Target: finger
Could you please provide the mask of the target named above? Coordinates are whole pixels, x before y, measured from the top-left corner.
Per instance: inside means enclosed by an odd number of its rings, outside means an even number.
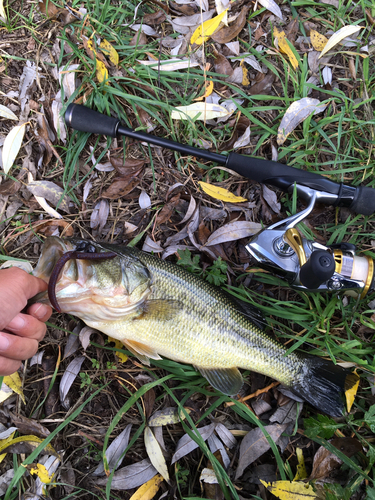
[[[46,324],[27,314],[26,314],[18,313],[6,327],[6,330],[16,334],[21,337],[33,339],[39,341],[43,339],[45,335],[46,331]]]
[[[47,305],[38,303],[36,303],[32,305],[27,309],[27,313],[42,322],[46,322],[49,319],[53,312],[51,307]]]
[[[19,268],[9,268],[7,269],[0,270],[0,329],[4,328],[18,312],[22,310],[26,307],[28,299],[47,289],[47,284],[39,278],[34,277]]]
[[[12,374],[18,370],[21,365],[21,361],[5,358],[1,356],[0,357],[0,376],[7,376]]]
[[[38,349],[38,341],[34,339],[24,338],[4,332],[0,332],[0,356],[6,358],[13,360],[23,360],[28,359],[36,353]]]

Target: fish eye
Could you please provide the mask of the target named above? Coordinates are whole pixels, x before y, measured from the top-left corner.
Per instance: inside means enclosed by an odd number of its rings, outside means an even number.
[[[76,251],[88,253],[96,253],[96,249],[94,245],[93,245],[89,242],[85,241],[81,241],[77,244],[76,249]]]

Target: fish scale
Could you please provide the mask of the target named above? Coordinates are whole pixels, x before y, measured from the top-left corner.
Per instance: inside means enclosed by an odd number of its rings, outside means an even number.
[[[225,292],[179,266],[131,247],[91,242],[78,239],[66,240],[51,236],[46,240],[34,275],[48,281],[55,267],[49,288],[56,289],[56,300],[62,312],[73,314],[84,320],[87,324],[123,342],[142,362],[149,363],[150,358],[158,359],[162,356],[177,361],[194,365],[214,388],[226,394],[233,395],[240,391],[243,381],[239,368],[255,371],[278,380],[299,398],[307,401],[332,416],[341,416],[343,409],[341,397],[349,372],[331,361],[298,351],[286,355],[287,349],[281,344],[264,333],[244,310],[244,306],[239,304]],[[43,293],[36,298],[39,302],[50,303],[47,294]],[[95,257],[84,251],[88,244],[95,253]],[[105,259],[98,257],[101,252],[109,256]],[[57,282],[52,281],[59,275]],[[68,253],[69,261],[64,257]]]

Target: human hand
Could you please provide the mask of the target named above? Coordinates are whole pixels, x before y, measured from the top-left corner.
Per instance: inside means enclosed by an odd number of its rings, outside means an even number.
[[[52,313],[51,307],[40,303],[35,303],[28,308],[26,313],[20,313],[27,305],[27,300],[47,289],[47,285],[42,279],[37,278],[18,268],[14,267],[0,270],[0,376],[10,375],[19,369],[21,361],[31,357],[37,352],[39,341],[43,339],[46,332],[46,326],[44,322],[48,320]]]

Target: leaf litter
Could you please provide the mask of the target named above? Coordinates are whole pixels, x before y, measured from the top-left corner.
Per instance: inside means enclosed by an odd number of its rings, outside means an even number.
[[[43,220],[38,221],[41,231],[57,231],[57,234],[65,231],[67,226],[77,235],[77,224],[82,233],[96,238],[105,239],[107,242],[121,238],[124,233],[125,240],[134,238],[135,235],[140,234],[149,223],[149,210],[161,210],[163,207],[167,206],[161,217],[157,219],[158,224],[152,226],[152,229],[144,234],[144,238],[139,242],[139,248],[145,245],[144,248],[152,252],[163,251],[165,257],[176,253],[179,248],[189,249],[191,252],[196,252],[196,248],[199,248],[201,235],[205,234],[205,245],[210,237],[215,244],[210,245],[210,248],[214,248],[216,244],[221,247],[221,251],[226,251],[230,259],[236,260],[237,252],[240,245],[234,245],[235,239],[232,231],[236,226],[224,227],[233,223],[251,222],[259,223],[258,206],[260,205],[260,198],[262,197],[275,214],[278,214],[284,210],[280,205],[278,196],[275,196],[275,192],[264,187],[257,191],[255,186],[249,189],[249,183],[238,185],[232,182],[221,183],[223,179],[227,179],[224,169],[222,173],[217,172],[210,178],[211,185],[218,183],[227,187],[229,193],[244,194],[246,202],[238,202],[236,209],[233,201],[223,201],[220,198],[205,196],[204,192],[198,191],[197,183],[201,180],[207,166],[195,161],[195,159],[184,159],[183,169],[186,169],[183,173],[174,166],[174,157],[159,148],[154,156],[152,167],[148,160],[145,167],[142,167],[142,175],[129,170],[125,163],[129,160],[120,158],[120,164],[113,165],[113,154],[115,150],[115,155],[121,153],[122,143],[119,141],[114,141],[110,151],[108,153],[108,163],[110,162],[112,166],[96,168],[95,174],[85,177],[85,191],[75,184],[79,177],[87,174],[91,164],[87,165],[82,164],[85,162],[77,162],[74,177],[63,177],[59,168],[64,168],[56,166],[53,153],[45,148],[45,154],[40,151],[37,159],[34,154],[35,164],[38,171],[33,172],[33,183],[52,182],[56,187],[69,187],[74,195],[74,210],[78,210],[70,215],[67,211],[63,215],[57,215],[63,218],[60,221],[55,221],[56,225],[53,225],[53,221],[44,221],[46,214],[40,216],[40,211],[33,213],[32,210],[37,210],[33,195],[22,185],[22,190],[17,192],[22,204],[24,201],[30,203],[29,216],[33,219],[38,216]],[[209,78],[215,78],[213,92],[207,96],[211,87],[200,81],[196,88],[199,89],[192,98],[200,94],[207,103],[212,99],[212,103],[221,106],[227,110],[226,116],[212,119],[215,120],[212,124],[197,123],[197,135],[200,135],[203,127],[219,127],[218,130],[225,135],[227,129],[225,129],[225,122],[230,130],[236,130],[237,137],[231,137],[232,140],[230,149],[234,147],[248,148],[246,154],[252,154],[255,148],[258,148],[256,154],[262,157],[271,157],[271,147],[272,147],[272,158],[277,159],[277,153],[285,161],[283,147],[285,147],[285,142],[278,153],[272,141],[275,140],[275,133],[271,139],[263,137],[259,121],[275,131],[287,106],[276,98],[284,95],[280,86],[280,74],[283,73],[279,55],[278,58],[273,54],[268,53],[268,47],[272,47],[271,37],[276,15],[280,20],[283,17],[287,20],[283,28],[288,39],[300,56],[302,61],[304,53],[303,44],[310,43],[306,40],[300,43],[289,30],[287,23],[291,24],[291,16],[285,5],[278,6],[275,2],[265,0],[259,3],[269,11],[262,14],[261,16],[253,16],[253,11],[243,14],[245,7],[232,6],[229,12],[229,27],[223,27],[218,31],[210,35],[211,41],[217,44],[215,46],[219,56],[217,56],[217,64],[221,61],[228,69],[221,73],[221,70],[219,72],[221,75],[230,74],[230,78],[235,74],[236,88],[227,84],[230,83],[229,79],[218,75],[212,77],[212,69],[209,65],[214,60],[203,61],[205,53],[201,52],[202,62],[197,63],[196,68],[199,66],[202,68],[202,71],[211,71]],[[66,136],[66,131],[62,116],[67,99],[71,98],[76,91],[75,97],[84,101],[92,98],[92,83],[88,82],[85,75],[86,67],[85,64],[82,65],[82,57],[86,57],[85,49],[80,46],[80,58],[67,57],[71,46],[78,47],[75,39],[69,39],[69,43],[64,42],[66,50],[62,53],[62,58],[56,58],[59,61],[59,67],[56,64],[57,73],[60,71],[62,91],[55,87],[59,85],[51,80],[51,94],[41,95],[41,87],[45,90],[44,84],[47,83],[45,80],[48,78],[49,64],[51,65],[53,62],[50,58],[45,71],[46,54],[42,54],[43,65],[38,62],[38,68],[33,68],[36,77],[30,85],[22,90],[23,101],[25,113],[28,112],[28,106],[32,106],[44,115],[57,134],[56,139],[50,139],[52,145],[59,148],[65,140],[70,140],[69,136]],[[120,470],[116,471],[111,485],[112,490],[117,486],[120,488],[138,488],[144,484],[146,489],[161,488],[163,492],[166,487],[165,483],[162,485],[161,477],[146,458],[146,461],[140,460],[146,456],[144,446],[140,435],[137,442],[133,446],[134,448],[128,451],[137,454],[124,456],[125,464],[128,464]],[[77,325],[67,318],[65,323],[58,323],[58,327],[52,330],[53,341],[48,345],[44,354],[45,359],[39,359],[38,362],[48,367],[48,359],[51,358],[52,351],[61,345],[66,345],[67,339],[74,340],[69,356],[75,355],[78,356],[82,351],[78,339],[79,334],[82,345],[86,348],[88,366],[90,365],[90,357],[97,373],[95,359],[98,363],[103,363],[99,353],[103,351],[96,344],[98,343],[103,346],[103,339],[99,342],[101,336],[92,336],[93,331],[82,329],[82,324],[78,326],[75,337],[70,337],[66,331],[72,331]],[[231,450],[236,444],[235,434],[238,440],[244,433],[254,430],[254,420],[251,425],[244,424],[245,420],[236,416],[236,424],[233,424],[232,418],[229,413],[221,414],[219,418],[223,418],[223,423],[215,422],[215,429],[207,439],[207,443],[211,450],[220,450],[220,452],[228,455],[225,456],[225,463],[228,463],[228,456],[233,465],[234,474],[238,459]],[[119,64],[118,73],[122,75],[120,78],[130,79],[126,83],[137,81],[132,80],[134,73],[125,71],[121,66],[121,60],[127,60],[127,56],[121,51],[120,44],[116,44],[114,37],[113,39],[107,36],[107,32],[99,33],[94,35],[97,43],[91,46],[94,58],[102,63],[105,68],[107,64],[108,77],[110,78],[116,64]],[[77,419],[87,428],[79,427],[79,431],[90,433],[92,427],[92,438],[97,440],[99,449],[101,446],[101,435],[100,432],[97,433],[95,427],[91,425],[94,420],[92,415],[99,418],[101,429],[107,430],[109,422],[114,413],[109,409],[108,400],[103,401],[97,398],[95,406],[90,407],[89,411]],[[121,365],[115,357],[105,357],[106,362],[109,365],[101,364],[101,376],[108,377],[107,380],[111,380],[111,384],[116,384],[116,375],[127,380],[126,384],[130,387],[138,383],[136,376],[133,381],[132,373],[143,373],[140,367],[134,364],[131,357],[125,366]],[[152,37],[159,44],[161,29],[169,34],[172,32],[168,20],[159,22],[164,17],[156,13],[150,14],[148,18],[137,17],[137,9],[133,21],[138,23],[138,28],[136,24],[131,29],[142,29],[150,34],[143,38],[143,43],[148,44],[147,36]],[[180,55],[181,60],[175,62],[169,60],[172,57],[178,57],[172,54],[169,56],[169,51],[172,47],[168,47],[168,55],[161,54],[161,64],[159,65],[158,59],[160,56],[157,51],[152,54],[156,57],[156,61],[149,61],[153,72],[163,71],[161,68],[168,68],[168,64],[176,64],[176,66],[169,66],[169,70],[179,75],[180,71],[187,76],[194,61],[183,59],[186,56]],[[242,142],[238,142],[246,129],[239,129],[238,132],[235,124],[244,109],[248,113],[246,98],[248,96],[260,96],[258,101],[252,101],[255,108],[259,105],[260,108],[269,106],[269,110],[251,112],[251,117],[259,122],[251,122],[251,134],[243,138]],[[270,416],[268,412],[263,415],[266,423],[278,422],[279,425],[283,425],[288,422],[286,415],[291,415],[291,420],[288,425],[295,426],[296,423],[293,419],[297,418],[297,403],[290,401],[280,408]],[[173,19],[166,14],[176,27],[186,28],[187,40],[197,27],[201,25],[202,14],[197,13],[195,19],[186,19],[174,10]],[[315,51],[308,51],[309,70],[319,76],[319,79],[310,80],[316,88],[320,81],[319,65],[321,70],[327,64],[327,58],[325,56],[319,59],[320,47],[314,46]],[[52,371],[44,371],[46,382],[40,381],[37,391],[44,383],[45,389],[43,389],[45,397],[51,389],[51,395],[60,382],[58,378],[62,372],[60,365],[52,365]],[[161,434],[165,443],[166,462],[170,464],[170,456],[176,449],[168,433],[160,426],[152,427],[152,432],[159,443]],[[338,424],[330,418],[328,422],[318,421],[315,427],[310,427],[312,429],[312,436],[320,434],[326,424],[326,429],[333,433],[337,427],[343,430],[343,424]],[[192,419],[195,421],[195,412],[200,410],[199,405],[205,400],[205,396],[195,396],[186,403]],[[174,425],[172,433],[174,442],[184,433],[176,407],[172,411],[178,416],[175,422],[169,422],[165,425]],[[129,410],[122,417],[125,420],[124,426],[130,424],[129,420],[140,425],[140,413],[135,408]],[[77,396],[77,401],[81,393],[77,389],[84,379],[71,378],[70,388],[68,388],[72,401],[76,401],[72,398]],[[119,409],[128,396],[114,391],[109,393],[114,407]],[[18,119],[21,101],[16,103],[5,98],[4,103],[9,110]],[[193,463],[195,468],[196,451],[192,450],[192,455],[185,454],[181,463],[176,463],[175,467],[180,467],[183,464],[188,467]],[[276,468],[273,467],[273,472],[268,471],[266,469],[259,471],[259,477],[268,482],[275,482],[277,478],[271,476],[276,475]],[[217,479],[215,472],[207,467],[208,464],[203,458],[202,470],[211,472],[206,472],[206,476],[201,476],[208,480],[210,476],[213,482],[215,477]],[[174,191],[166,195],[170,185],[178,182],[186,187],[186,190],[177,193]],[[200,254],[200,265],[203,269],[212,264],[212,259],[207,254]],[[38,149],[37,139],[29,131],[32,131],[32,126],[29,125],[25,139]],[[47,9],[52,19],[57,19],[64,10],[56,6]],[[7,126],[0,131],[5,138],[13,124],[6,123],[6,120],[11,119],[10,115],[2,116],[2,120]],[[175,235],[179,228],[181,230],[176,242],[183,243],[179,245],[175,244],[167,246],[166,242],[168,238]],[[296,94],[294,96],[292,91],[292,81],[288,74],[288,92],[292,92],[288,97],[291,101],[303,97]],[[218,139],[213,135],[209,137],[210,147],[222,152],[220,141],[216,142],[211,139]],[[333,65],[333,80],[330,85],[334,84],[342,75],[340,68]],[[271,465],[266,463],[273,459],[269,451],[260,456],[258,463],[265,462],[263,465]],[[18,93],[9,96],[17,99],[20,91],[23,88],[19,84],[19,77],[13,79],[17,84],[11,89]],[[38,255],[38,239],[32,239],[31,250],[34,259]],[[110,184],[117,178],[130,176],[122,181],[123,191]],[[130,142],[126,146],[127,151],[138,156],[140,153],[134,144]],[[316,89],[310,89],[312,91],[312,97],[316,98],[320,103],[327,98],[327,95],[319,95]],[[162,114],[158,112],[158,115],[147,113],[148,119],[153,127],[156,125],[155,115],[160,119]],[[315,20],[318,25],[316,28],[319,32],[324,32],[330,40],[335,36],[332,33],[323,31],[322,24]],[[255,31],[256,37],[251,40],[257,43],[247,44],[247,30],[251,28],[253,36]],[[84,465],[85,473],[90,467],[92,472],[98,461],[92,460]],[[16,215],[17,219],[13,219],[12,224],[25,224],[26,218]],[[99,97],[105,100],[106,93],[96,93],[93,101],[97,106]],[[298,136],[301,132],[295,127],[302,122],[300,116],[295,117],[296,124],[293,129]],[[279,447],[284,438],[287,443],[292,443],[288,436],[282,436],[277,440]],[[59,372],[56,383],[52,383],[55,366],[57,366]],[[221,11],[219,12],[218,4],[222,2],[216,2],[217,12],[220,15],[229,5],[220,5]],[[158,399],[156,405],[164,401],[161,397],[162,392],[155,388]],[[130,122],[135,119],[130,107],[126,110]],[[262,293],[274,293],[274,289],[271,287],[262,288]],[[335,65],[340,60],[336,54],[329,54]],[[90,152],[86,149],[81,152],[81,157],[90,158]],[[78,463],[73,464],[78,477],[82,472]],[[28,391],[26,401],[28,405],[29,390],[30,384],[26,375],[25,383]],[[141,64],[136,64],[136,71],[149,71],[145,66],[141,69]],[[177,137],[182,137],[178,135],[182,129],[177,129],[181,125],[176,122],[174,133],[177,133]],[[244,63],[240,66],[238,61],[231,56],[237,54]],[[71,360],[65,360],[62,366],[65,372]],[[131,93],[140,93],[141,85],[135,91],[130,83]],[[209,420],[199,422],[198,426],[201,430]],[[104,487],[108,478],[105,477],[98,479]],[[53,201],[50,201],[54,208],[59,203],[56,196]],[[237,484],[245,485],[245,497],[247,485],[242,481],[242,475]],[[31,431],[32,425],[39,423],[35,420],[34,423],[30,423],[30,434],[36,434],[36,427],[35,432]],[[229,37],[230,41],[225,49],[223,40]],[[140,181],[132,188],[132,177]],[[47,422],[45,425],[51,428],[59,424]],[[37,490],[41,496],[45,491],[39,485]],[[118,61],[112,48],[116,47],[116,53],[121,54]],[[225,227],[224,234],[222,235],[216,232],[221,228]],[[137,464],[129,463],[134,461],[134,456],[141,461]],[[137,114],[140,115],[138,103],[132,108],[137,110]],[[360,67],[357,68],[357,78],[361,78]],[[297,426],[304,428],[303,421],[300,419]],[[59,486],[56,486],[50,490],[52,496]],[[18,154],[22,153],[22,146],[27,141],[22,141]],[[22,234],[13,241],[22,242]],[[241,213],[240,218],[246,218],[246,220],[233,220]],[[146,92],[155,91],[149,84]],[[208,16],[216,16],[215,11],[208,12]],[[42,368],[34,364],[32,370],[38,370]],[[311,445],[308,453],[310,458],[315,453],[311,451]],[[103,151],[104,146],[100,142],[98,150]],[[19,213],[23,215],[25,206],[29,209],[29,205],[25,205]],[[11,391],[9,401],[16,397]],[[180,104],[176,99],[171,107],[176,107],[176,104]],[[252,470],[262,467],[262,465],[252,466]],[[23,73],[23,66],[20,66],[19,76]],[[195,241],[195,246],[190,246],[189,241]],[[64,442],[69,450],[69,439]],[[208,5],[202,4],[199,8],[205,9]],[[104,198],[102,195],[108,193],[112,196]],[[31,228],[36,228],[34,224],[36,221],[32,220]],[[18,161],[14,162],[14,169],[16,171]],[[95,148],[94,154],[97,158],[99,154]],[[70,66],[71,62],[77,65],[76,68]],[[144,159],[139,158],[135,161],[144,162]],[[182,48],[182,39],[177,41]],[[86,371],[89,379],[92,372]],[[143,57],[143,54],[138,53],[137,58]],[[144,474],[140,473],[139,477],[137,471],[143,470]],[[65,103],[62,102],[62,95],[65,96]],[[275,106],[280,108],[276,112],[273,108]],[[245,18],[244,30],[241,26]],[[204,142],[204,137],[199,137],[199,140]],[[64,176],[68,175],[68,168],[65,171]],[[247,234],[246,232],[239,232],[238,235]],[[269,405],[269,413],[274,406]],[[25,431],[27,430],[28,423],[25,422]],[[237,94],[234,89],[239,89],[241,91]],[[326,439],[332,438],[332,435],[327,435]],[[111,173],[111,169],[114,168],[117,171]],[[64,63],[69,59],[69,63],[64,66]],[[60,413],[65,410],[60,406]],[[255,495],[257,492],[255,490],[250,493]],[[300,9],[297,7],[296,9],[300,15]],[[93,384],[99,383],[97,378]],[[58,226],[57,222],[65,223]],[[125,371],[131,366],[130,372]],[[212,402],[208,395],[207,401]],[[310,31],[311,43],[313,37]],[[267,102],[265,96],[270,96]],[[42,163],[40,153],[44,158]],[[73,427],[77,438],[76,428]],[[181,69],[182,65],[185,65],[185,69]],[[39,107],[43,101],[43,108]],[[171,167],[173,168],[173,174],[171,175]],[[30,370],[30,364],[27,365],[28,370]],[[32,386],[35,392],[36,385]],[[151,428],[151,419],[148,423]],[[304,119],[311,115],[308,113]],[[134,121],[138,126],[140,122]],[[91,147],[95,142],[90,142]],[[113,344],[108,349],[113,349]],[[294,444],[289,444],[294,449]],[[35,57],[34,60],[39,61],[39,59]],[[300,69],[296,68],[296,74]],[[15,229],[9,226],[9,230]],[[147,96],[156,95],[151,93]],[[161,82],[163,82],[163,76],[161,77]],[[142,85],[141,80],[137,82]],[[173,87],[175,91],[178,86]],[[243,476],[249,472],[245,471]],[[149,126],[142,122],[142,125]],[[198,493],[198,489],[195,490],[195,493]],[[126,92],[130,89],[126,87]],[[41,103],[39,103],[39,98],[41,98]],[[72,146],[68,143],[68,148]],[[91,415],[92,420],[87,415]],[[112,441],[112,445],[117,438]],[[73,445],[70,449],[75,449]],[[119,404],[115,399],[118,398]],[[91,33],[85,33],[91,36]],[[152,196],[152,205],[150,206]],[[88,385],[90,382],[86,379]],[[271,401],[271,395],[268,400]]]

